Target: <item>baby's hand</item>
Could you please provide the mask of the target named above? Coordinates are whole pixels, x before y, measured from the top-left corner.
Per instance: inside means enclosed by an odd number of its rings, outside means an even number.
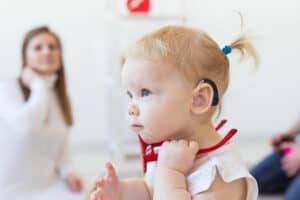
[[[97,178],[95,182],[95,190],[91,193],[90,198],[90,200],[120,200],[121,190],[121,186],[120,181],[118,177],[112,164],[111,163],[107,163],[106,166],[107,172],[107,176],[103,178]]]
[[[193,166],[196,155],[199,148],[198,144],[196,142],[192,141],[178,140],[180,141],[172,141],[164,142],[160,150],[159,149],[158,163],[158,167],[164,166],[165,167],[176,170],[184,174],[187,174],[188,172],[192,167]]]
[[[65,178],[65,182],[70,190],[73,192],[82,192],[83,188],[83,184],[81,178],[79,177],[75,174],[71,174],[69,175]]]

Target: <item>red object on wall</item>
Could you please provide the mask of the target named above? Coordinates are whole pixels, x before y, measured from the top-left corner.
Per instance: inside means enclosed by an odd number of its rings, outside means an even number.
[[[132,13],[145,13],[143,14],[149,13],[150,9],[150,0],[127,0],[126,7],[127,5],[128,10]]]

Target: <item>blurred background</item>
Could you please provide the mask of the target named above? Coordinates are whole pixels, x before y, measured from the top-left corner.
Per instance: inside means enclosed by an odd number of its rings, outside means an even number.
[[[125,118],[126,106],[126,96],[120,85],[120,67],[122,53],[130,43],[140,36],[159,27],[170,24],[177,24],[186,25],[206,30],[222,47],[232,41],[241,31],[241,23],[240,18],[236,11],[242,13],[244,20],[244,30],[248,30],[254,37],[254,42],[260,54],[260,67],[255,70],[252,63],[240,63],[237,57],[230,55],[231,69],[231,80],[229,88],[224,100],[222,114],[219,120],[225,118],[229,120],[228,128],[235,127],[240,131],[236,139],[238,147],[244,156],[245,161],[251,166],[270,150],[268,143],[271,135],[287,128],[296,118],[299,114],[300,108],[300,85],[300,61],[299,57],[300,47],[300,25],[299,0],[275,1],[245,0],[151,0],[151,7],[148,15],[134,15],[129,13],[124,0],[54,0],[50,1],[26,0],[0,0],[0,80],[18,76],[21,68],[21,44],[24,34],[30,29],[36,26],[47,25],[62,38],[64,57],[68,84],[75,117],[75,123],[70,136],[74,163],[88,183],[92,176],[103,173],[104,169],[103,164],[106,160],[113,160],[122,176],[130,176],[134,174],[141,174],[141,167],[138,157],[139,149],[135,135],[130,131]]]

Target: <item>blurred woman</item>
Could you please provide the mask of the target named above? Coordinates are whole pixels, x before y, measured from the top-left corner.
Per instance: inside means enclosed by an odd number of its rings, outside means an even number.
[[[69,98],[66,87],[61,43],[57,35],[46,27],[38,27],[28,32],[24,39],[22,49],[22,71],[19,78],[0,83],[0,168],[0,199],[44,199],[69,200],[84,199],[80,193],[82,190],[82,181],[72,170],[69,159],[68,150],[68,131],[73,123],[73,118]]]

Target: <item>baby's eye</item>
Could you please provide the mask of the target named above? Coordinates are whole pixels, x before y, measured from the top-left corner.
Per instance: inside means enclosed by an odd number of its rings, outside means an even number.
[[[141,96],[144,97],[151,95],[152,93],[150,90],[146,89],[142,89],[141,92]]]
[[[127,90],[127,95],[128,95],[131,100],[133,96],[129,91],[128,91]]]

